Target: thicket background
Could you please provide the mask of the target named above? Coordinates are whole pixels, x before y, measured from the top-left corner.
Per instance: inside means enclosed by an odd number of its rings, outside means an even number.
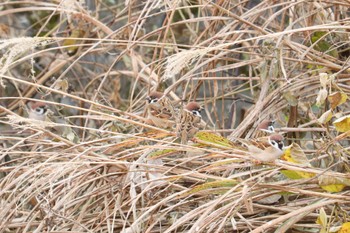
[[[349,221],[349,144],[347,140],[349,105],[346,99],[350,92],[349,57],[350,3],[346,1],[315,1],[153,0],[135,1],[101,0],[71,1],[1,1],[0,6],[0,81],[0,139],[1,147],[0,162],[0,232],[276,232],[341,232],[340,226]],[[269,165],[255,165],[246,152],[223,138],[208,138],[206,146],[194,144],[187,145],[188,154],[176,153],[180,146],[172,142],[175,136],[171,131],[152,127],[144,123],[145,113],[145,98],[151,89],[163,91],[178,105],[194,100],[202,104],[205,109],[203,119],[207,124],[204,130],[229,138],[250,138],[255,135],[257,125],[264,119],[273,118],[280,132],[285,133],[286,144],[294,145],[292,155],[299,155],[299,159],[278,161]],[[57,123],[39,124],[27,120],[25,110],[26,103],[35,98],[48,103]],[[338,129],[333,123],[337,120],[345,124]],[[64,128],[60,132],[54,131],[55,127]]]

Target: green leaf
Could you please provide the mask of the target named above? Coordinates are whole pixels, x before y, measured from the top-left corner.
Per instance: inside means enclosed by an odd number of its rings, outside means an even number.
[[[296,180],[298,179],[302,179],[303,177],[299,175],[296,171],[288,170],[281,170],[280,172],[287,177],[287,178]]]
[[[216,146],[220,148],[224,147],[229,148],[233,148],[233,142],[232,142],[226,138],[216,134],[210,132],[206,132],[200,131],[202,132],[199,132],[195,135],[196,139],[196,141],[202,144],[212,146]]]
[[[209,182],[202,184],[198,185],[194,187],[188,191],[181,195],[181,197],[183,197],[197,193],[201,191],[208,190],[210,190],[214,188],[233,187],[240,183],[239,182],[235,180],[221,180],[219,181],[215,181]]]
[[[163,150],[158,150],[151,153],[150,152],[149,158],[152,159],[156,159],[162,157],[168,156],[173,154],[179,151],[175,150],[176,149],[165,149]]]

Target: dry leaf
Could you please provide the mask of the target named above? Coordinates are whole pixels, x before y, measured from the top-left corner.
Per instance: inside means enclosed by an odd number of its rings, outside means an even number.
[[[328,97],[328,101],[330,102],[332,110],[333,109],[334,109],[338,106],[346,102],[347,98],[347,95],[345,93],[341,92],[337,92],[330,94]]]
[[[333,115],[331,110],[329,110],[327,111],[321,115],[321,116],[318,120],[319,123],[324,124],[328,122],[332,119]]]
[[[59,80],[55,82],[54,89],[59,90],[63,90],[61,91],[67,92],[69,85],[67,80],[65,79],[61,80]]]
[[[311,165],[305,154],[302,149],[298,144],[294,143],[292,143],[290,147],[286,149],[285,153],[282,158],[289,162],[302,165],[307,167],[311,167]]]
[[[320,213],[316,221],[317,224],[321,225],[321,229],[320,233],[326,233],[327,231],[328,220],[327,219],[327,215],[323,207],[322,209],[321,207],[320,212]]]
[[[338,132],[346,132],[350,130],[350,115],[346,115],[348,116],[344,116],[334,121],[333,124]]]
[[[281,170],[280,172],[285,176],[288,178],[293,180],[302,179],[303,177],[296,172],[297,171],[287,170]]]
[[[335,192],[339,192],[343,190],[346,186],[342,180],[335,177],[324,175],[322,175],[318,177],[318,180],[320,187],[328,192],[334,193]]]
[[[261,199],[257,201],[257,203],[262,204],[268,205],[270,204],[277,203],[282,196],[281,194],[275,194],[271,195],[267,197]]]
[[[70,54],[70,56],[74,55],[77,51],[82,42],[78,39],[76,38],[81,38],[86,33],[82,30],[78,29],[73,29],[70,36],[68,38],[63,41],[63,46],[64,46],[68,47],[66,49],[69,56]]]
[[[327,97],[328,93],[326,89],[321,89],[318,94],[317,98],[316,99],[316,105],[319,106],[323,105]]]
[[[286,149],[284,154],[281,158],[289,162],[301,165],[307,167],[311,167],[311,165],[309,161],[301,148],[298,144],[294,143],[290,146],[290,147]],[[311,178],[315,176],[315,175],[316,174],[307,172],[299,171],[285,170],[280,172],[290,179],[292,179]]]
[[[173,155],[180,152],[176,151],[178,150],[172,149],[165,149],[163,150],[158,150],[151,153],[150,154],[148,158],[151,159],[157,159],[168,156]]]
[[[328,83],[329,85],[330,79],[327,73],[321,73],[319,74],[320,78],[320,83],[323,89],[326,89],[327,85]]]
[[[184,197],[198,193],[202,191],[208,191],[209,193],[213,193],[216,191],[213,189],[218,188],[228,188],[236,186],[239,182],[235,180],[231,179],[226,179],[228,180],[223,180],[208,182],[203,184],[197,185],[181,195],[181,197]]]
[[[233,143],[229,140],[228,139],[216,134],[209,132],[205,132],[201,131],[203,132],[199,132],[194,136],[196,137],[195,141],[205,145],[215,146],[216,145],[220,147],[220,148],[225,147],[229,148],[233,148]]]

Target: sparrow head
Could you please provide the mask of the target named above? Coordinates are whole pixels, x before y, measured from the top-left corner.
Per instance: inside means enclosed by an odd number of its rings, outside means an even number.
[[[45,103],[37,101],[29,101],[27,105],[29,109],[29,111],[38,115],[45,115],[48,111],[48,107]]]
[[[185,107],[186,110],[199,117],[201,117],[201,113],[202,107],[196,102],[189,102]]]
[[[146,99],[149,104],[156,103],[159,99],[163,97],[163,93],[161,92],[154,91],[150,93],[146,98]]]
[[[275,132],[274,129],[274,124],[275,122],[271,120],[266,120],[262,121],[259,125],[257,129],[262,131],[270,133],[274,133]]]
[[[281,150],[281,152],[284,148],[284,142],[283,144],[284,137],[280,134],[274,134],[268,137],[270,138],[268,139],[270,144],[277,149]]]

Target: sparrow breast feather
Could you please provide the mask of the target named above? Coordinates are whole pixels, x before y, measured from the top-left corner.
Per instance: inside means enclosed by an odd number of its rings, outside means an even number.
[[[184,108],[181,112],[180,118],[178,119],[176,131],[177,133],[177,137],[179,137],[181,141],[181,144],[185,144],[199,131],[200,125],[202,119],[201,112],[202,109],[200,105],[196,102],[189,102]]]
[[[267,142],[264,143],[261,139],[259,144],[259,142],[254,144],[248,145],[248,151],[250,152],[250,156],[257,160],[264,162],[272,162],[281,157],[284,153],[285,148],[283,143],[284,137],[280,134],[273,134],[267,137]]]
[[[146,99],[147,103],[147,118],[146,123],[162,128],[168,128],[174,126],[175,122],[174,123],[175,111],[173,105],[170,99],[167,97],[161,92],[160,92],[155,91],[150,93]]]

